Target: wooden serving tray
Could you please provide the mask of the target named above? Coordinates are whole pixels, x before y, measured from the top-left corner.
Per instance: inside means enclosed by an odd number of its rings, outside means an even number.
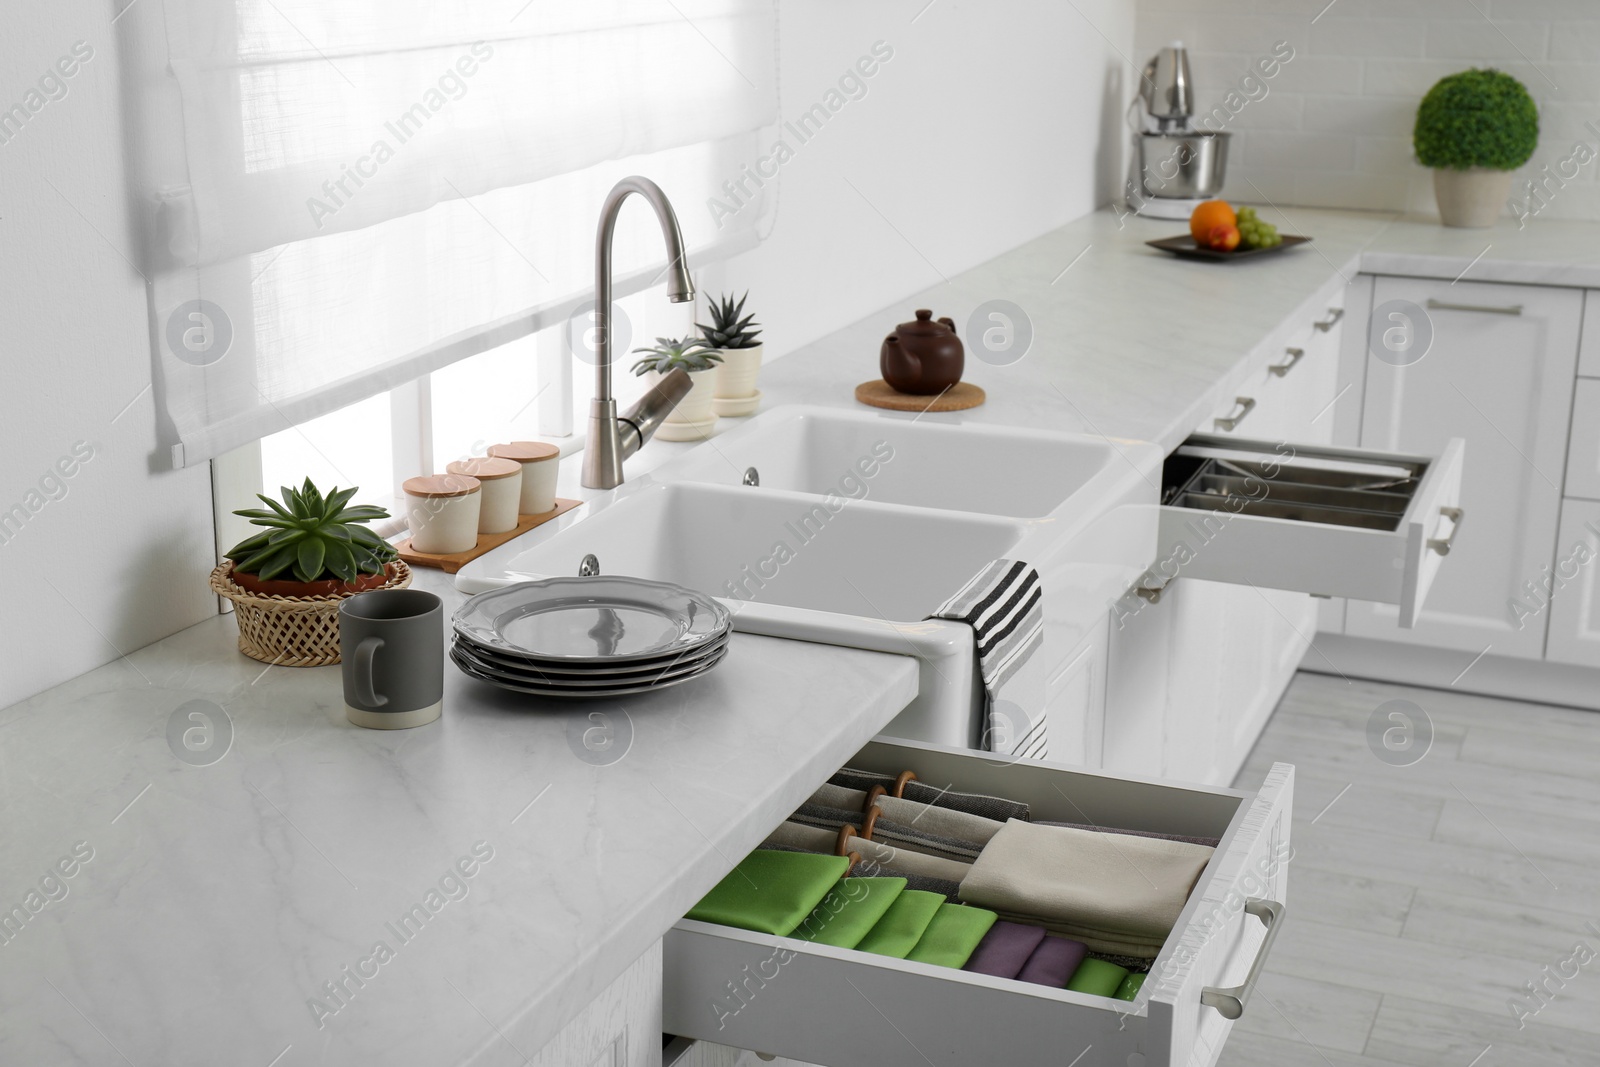
[[[520,515],[517,526],[509,531],[493,534],[480,534],[477,543],[472,549],[457,553],[445,554],[419,552],[413,548],[410,537],[398,542],[395,547],[401,559],[410,564],[437,568],[451,574],[457,573],[463,566],[482,555],[578,506],[582,501],[557,497],[555,508],[545,513]]]
[[[941,394],[919,395],[900,393],[881,379],[858,385],[855,390],[855,400],[867,405],[890,410],[912,412],[951,412],[971,409],[984,403],[986,395],[982,388],[969,382],[960,382]]]

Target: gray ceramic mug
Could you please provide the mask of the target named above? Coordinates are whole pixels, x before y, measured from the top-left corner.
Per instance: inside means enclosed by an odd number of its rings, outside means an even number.
[[[440,718],[444,683],[443,604],[437,595],[412,588],[364,592],[344,600],[340,608],[340,641],[343,685],[348,721],[359,726],[378,729],[402,729],[424,725]]]

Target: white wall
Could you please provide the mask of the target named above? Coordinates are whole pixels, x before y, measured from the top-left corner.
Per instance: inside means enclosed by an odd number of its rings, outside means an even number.
[[[855,0],[781,0],[781,112],[792,121],[813,104],[879,39],[894,49],[894,55],[867,82],[868,94],[847,104],[814,136],[781,169],[781,190],[772,232],[760,248],[727,264],[724,284],[752,290],[751,303],[767,326],[768,355],[780,355],[1109,203],[1118,188],[1123,148],[1119,125],[1132,80],[1133,0],[987,0],[900,0],[865,4]],[[866,371],[876,367],[876,352],[863,354]],[[856,382],[841,382],[843,396]]]
[[[10,512],[0,543],[0,707],[96,666],[214,613],[216,601],[204,584],[213,555],[207,470],[158,473],[150,385],[150,357],[143,281],[124,257],[134,258],[122,170],[119,75],[110,4],[8,4],[0,40],[0,111],[19,102],[79,40],[94,53],[64,84],[67,94],[47,103],[0,147],[0,350],[4,405],[0,412],[0,521]],[[126,672],[130,684],[145,684],[132,666]]]
[[[1540,106],[1540,148],[1513,183],[1513,198],[1524,203],[1526,175],[1548,165],[1555,172],[1579,141],[1595,149],[1600,136],[1600,5],[1584,0],[1339,0],[1312,22],[1324,3],[1274,0],[1138,0],[1137,59],[1141,61],[1175,37],[1189,45],[1199,103],[1208,109],[1220,102],[1257,57],[1279,40],[1291,42],[1296,56],[1268,86],[1267,98],[1246,105],[1228,128],[1235,131],[1224,196],[1243,201],[1436,213],[1431,172],[1414,162],[1410,137],[1420,97],[1442,76],[1473,67],[1494,66],[1520,79]],[[1539,218],[1600,219],[1600,165],[1591,162],[1548,198]]]

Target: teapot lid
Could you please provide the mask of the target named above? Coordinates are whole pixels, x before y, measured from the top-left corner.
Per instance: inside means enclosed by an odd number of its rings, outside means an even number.
[[[951,332],[951,328],[942,322],[933,321],[932,317],[933,313],[928,309],[918,309],[914,312],[917,320],[900,324],[896,329],[897,334],[915,337],[937,335]]]

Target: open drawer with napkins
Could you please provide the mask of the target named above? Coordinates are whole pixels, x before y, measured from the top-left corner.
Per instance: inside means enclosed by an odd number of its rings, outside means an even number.
[[[1135,997],[1128,1001],[1061,988],[691,919],[681,921],[665,936],[663,1028],[668,1033],[834,1067],[876,1067],[893,1062],[962,1067],[990,1062],[1015,1067],[1200,1067],[1215,1063],[1234,1019],[1241,1015],[1282,919],[1288,876],[1293,767],[1276,764],[1257,790],[1246,791],[1128,778],[914,742],[878,739],[850,761],[849,767],[892,777],[911,770],[928,786],[1013,799],[1029,806],[1033,820],[1218,840]]]
[[[1465,518],[1460,503],[1465,443],[1457,437],[1436,457],[1195,434],[1168,456],[1164,466],[1156,578],[1187,577],[1399,605],[1399,625],[1413,627],[1430,587]]]

